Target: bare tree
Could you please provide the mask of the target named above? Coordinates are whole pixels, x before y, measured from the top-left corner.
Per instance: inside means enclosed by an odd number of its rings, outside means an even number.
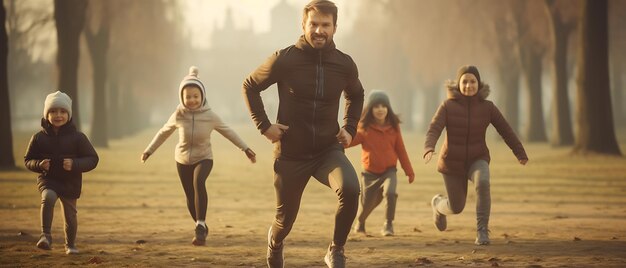
[[[91,127],[91,140],[94,146],[103,147],[108,147],[108,129],[106,84],[107,82],[107,54],[109,46],[110,30],[109,19],[110,15],[109,8],[110,1],[96,0],[89,1],[88,18],[88,23],[86,24],[85,35],[91,58],[93,73],[93,84],[94,88],[93,101],[93,117]]]
[[[626,59],[622,51],[614,57],[619,59],[613,59],[610,68],[611,74],[610,76],[612,84],[611,83],[611,88],[613,111],[615,123],[618,128],[626,126],[626,109],[623,108],[626,103],[624,100],[624,92],[626,89],[624,81],[625,77],[626,64],[625,63]]]
[[[625,98],[626,84],[624,81],[626,78],[626,52],[623,47],[626,47],[626,27],[622,27],[626,24],[626,1],[618,0],[609,0],[609,41],[610,69],[611,73],[610,78],[612,83],[611,88],[614,120],[617,128],[626,127],[626,109],[623,108],[626,104]]]
[[[528,93],[527,110],[529,114],[528,123],[523,131],[525,139],[532,142],[542,142],[547,141],[543,108],[542,85],[543,63],[543,59],[546,50],[545,37],[545,27],[541,20],[542,19],[540,6],[541,2],[535,1],[509,1],[513,4],[514,16],[516,17],[518,29],[520,61],[527,94]]]
[[[27,121],[33,122],[37,126],[42,114],[36,109],[32,109],[32,99],[41,97],[42,89],[51,90],[57,85],[50,86],[54,79],[52,73],[54,68],[45,58],[51,57],[45,54],[51,54],[46,50],[56,41],[53,35],[55,28],[52,10],[52,1],[45,5],[38,5],[30,1],[5,0],[5,7],[7,14],[7,30],[9,41],[8,75],[9,79],[9,97],[11,105],[11,117],[14,131],[18,129],[17,125]]]
[[[477,48],[475,42],[469,42],[459,45],[460,40],[477,40],[476,35],[470,30],[475,17],[471,17],[468,22],[462,14],[466,9],[475,8],[470,4],[457,1],[435,1],[431,0],[419,1],[403,0],[405,1],[387,1],[387,23],[374,23],[387,35],[382,38],[374,38],[385,45],[387,53],[376,53],[381,60],[374,63],[375,67],[386,60],[391,60],[391,66],[387,67],[391,72],[389,77],[394,77],[388,84],[395,84],[404,79],[398,75],[402,75],[406,69],[410,71],[408,75],[420,93],[423,101],[421,107],[423,118],[421,128],[427,127],[440,102],[441,97],[446,95],[443,85],[446,79],[454,79],[455,71],[460,65],[470,64],[481,65],[478,61],[481,57],[477,52],[483,50]],[[361,25],[367,33],[371,21],[369,15],[364,15]],[[360,34],[361,38],[367,38],[360,45],[372,43],[367,35]],[[377,14],[374,10],[361,14]],[[412,113],[414,109],[398,109]],[[390,43],[399,43],[401,46],[391,46]],[[414,94],[407,94],[405,89],[402,94],[406,94],[412,98]],[[418,16],[415,11],[426,11]],[[401,64],[399,58],[406,62]],[[372,1],[378,4],[382,1]],[[440,15],[445,13],[445,19]]]
[[[179,102],[172,90],[176,89],[180,80],[186,73],[191,61],[187,61],[184,57],[191,49],[188,37],[183,34],[181,16],[178,12],[180,2],[170,1],[137,0],[131,1],[105,1],[109,6],[111,14],[110,24],[111,28],[107,61],[109,68],[107,74],[107,80],[109,95],[108,134],[114,137],[120,137],[132,134],[150,125],[150,116],[160,117],[162,113],[172,113],[166,107],[173,106]],[[210,77],[208,72],[203,72],[202,63],[214,59],[201,58],[193,60],[193,64],[200,64],[201,76],[205,79]]]
[[[3,3],[0,3],[0,21],[2,24],[0,31],[0,107],[0,147],[3,148],[0,152],[0,168],[4,169],[7,168],[15,168],[15,161],[13,155],[13,146],[11,122],[10,104],[9,99],[8,70],[8,49],[9,43],[5,25],[6,23],[6,11]]]
[[[577,79],[577,123],[577,134],[574,151],[580,153],[594,152],[604,154],[621,155],[620,149],[616,139],[611,105],[608,54],[608,0],[583,0],[580,19],[580,26],[581,32],[580,37],[578,70]]]
[[[569,102],[569,96],[567,86],[568,82],[567,71],[567,61],[568,43],[570,34],[575,28],[575,17],[573,16],[576,2],[572,1],[554,0],[544,0],[547,15],[550,22],[552,55],[551,60],[551,66],[553,73],[552,86],[553,93],[552,106],[552,136],[550,141],[553,146],[573,145],[574,141]]]
[[[500,86],[498,89],[498,104],[504,116],[515,132],[519,134],[519,124],[520,120],[519,111],[520,107],[519,98],[520,97],[519,90],[520,74],[519,61],[511,54],[506,55],[499,55],[501,56],[497,61],[496,66],[499,74],[498,77]],[[503,45],[506,43],[499,43]]]
[[[73,112],[73,123],[80,129],[79,103],[77,86],[78,78],[79,46],[79,38],[84,25],[87,2],[83,0],[54,0],[54,15],[57,27],[57,34],[58,52],[57,56],[58,76],[58,89],[67,93],[73,100],[72,108]]]
[[[506,1],[497,0],[490,2],[479,10],[481,13],[486,25],[485,45],[489,50],[493,59],[497,74],[497,103],[504,116],[516,133],[519,133],[520,111],[520,84],[521,74],[519,44],[518,22],[513,15],[513,7],[510,2]]]

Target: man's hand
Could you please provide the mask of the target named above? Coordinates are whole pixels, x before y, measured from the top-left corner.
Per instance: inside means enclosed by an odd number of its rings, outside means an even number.
[[[336,137],[339,143],[340,143],[344,146],[348,146],[351,142],[352,141],[352,137],[344,128],[340,128],[339,132],[337,133]]]
[[[427,153],[426,153],[425,157],[424,155],[425,164],[428,164],[432,158],[432,157],[435,153],[431,151]]]
[[[49,171],[50,165],[50,161],[52,160],[48,159],[46,159],[42,160],[39,164],[39,167],[44,170],[47,171]]]
[[[244,151],[246,155],[252,163],[256,163],[256,155],[252,149],[248,148],[245,150]]]
[[[141,162],[144,163],[145,163],[145,161],[149,158],[151,154],[149,153],[143,153],[141,157]]]
[[[63,168],[67,171],[71,171],[72,168],[73,160],[69,158],[65,158],[64,160],[63,158]]]
[[[526,165],[528,161],[528,159],[520,159],[519,162],[521,165]]]
[[[408,175],[408,181],[410,184],[413,183],[413,182],[415,178],[415,174],[412,174]]]
[[[273,124],[264,132],[263,133],[264,136],[273,143],[274,143],[280,140],[289,127],[281,124],[276,123],[278,124]]]

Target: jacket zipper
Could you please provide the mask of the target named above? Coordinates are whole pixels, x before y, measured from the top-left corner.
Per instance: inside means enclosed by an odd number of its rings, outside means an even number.
[[[189,150],[188,163],[191,164],[191,160],[193,147],[193,143],[195,127],[195,113],[192,112],[192,125],[191,134],[191,138],[189,146],[190,148]]]
[[[62,164],[63,164],[63,160],[61,151],[60,138],[60,130],[56,132],[53,131],[54,137],[55,142],[54,143],[55,145],[53,157],[51,157],[51,161],[53,159],[60,159],[61,166],[60,170],[64,170]],[[51,164],[49,168],[48,175],[52,170],[52,163],[49,164]],[[57,174],[58,177],[61,174]]]
[[[322,58],[322,51],[320,51],[319,54],[319,61],[318,68],[319,72],[318,79],[318,89],[321,97],[323,98],[324,96],[324,72]]]
[[[312,123],[313,137],[313,147],[315,151],[316,143],[316,129],[315,125],[316,113],[317,100],[318,96],[319,95],[323,97],[323,76],[324,78],[322,63],[322,51],[319,51],[318,56],[319,54],[319,59],[318,63],[316,67],[316,80],[315,97],[313,103],[313,119]]]
[[[471,99],[467,98],[468,102],[467,101],[468,111],[467,115],[468,117],[468,121],[466,140],[466,150],[465,167],[466,171],[468,170],[469,166],[469,140],[471,125],[470,127],[471,121],[470,123],[471,117],[470,110],[471,103]]]

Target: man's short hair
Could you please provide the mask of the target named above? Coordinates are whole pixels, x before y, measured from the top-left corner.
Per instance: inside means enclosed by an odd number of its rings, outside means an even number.
[[[338,9],[336,5],[331,1],[327,0],[313,0],[306,5],[303,10],[303,24],[308,18],[308,13],[313,10],[323,14],[329,14],[333,16],[333,23],[336,27],[337,23],[337,19]]]

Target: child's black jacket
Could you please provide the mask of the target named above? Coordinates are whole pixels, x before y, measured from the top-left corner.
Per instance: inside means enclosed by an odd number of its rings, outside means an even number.
[[[25,160],[25,165],[29,170],[39,173],[38,182],[39,191],[46,189],[54,190],[61,197],[76,199],[80,197],[82,185],[82,173],[87,172],[93,169],[97,166],[99,159],[98,155],[86,136],[81,132],[79,132],[71,121],[59,128],[58,134],[54,133],[51,125],[47,120],[42,119],[42,130],[32,136],[26,151]],[[70,158],[74,161],[70,172],[63,169],[63,158]],[[51,159],[49,171],[45,171],[39,167],[39,163],[45,159]]]

